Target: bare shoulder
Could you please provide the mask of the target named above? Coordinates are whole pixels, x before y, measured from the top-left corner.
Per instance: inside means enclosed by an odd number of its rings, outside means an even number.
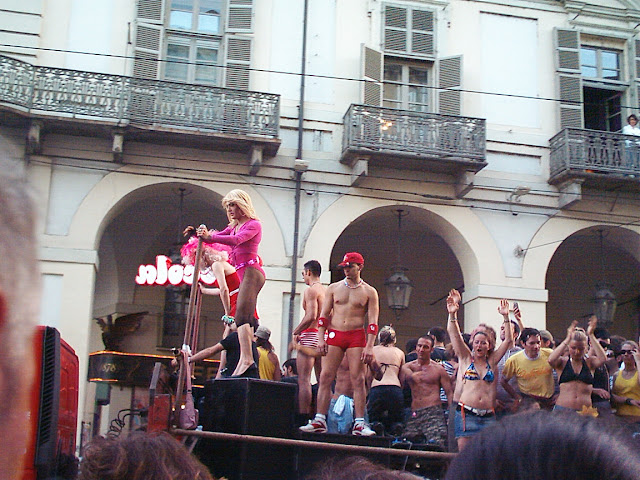
[[[378,293],[376,289],[372,286],[365,282],[363,282],[363,286],[368,296],[376,298],[378,297]]]

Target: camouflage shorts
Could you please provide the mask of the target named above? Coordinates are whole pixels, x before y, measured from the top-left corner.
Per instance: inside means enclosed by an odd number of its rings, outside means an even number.
[[[447,434],[447,429],[442,408],[439,404],[435,406],[427,407],[412,412],[410,417],[406,424],[403,436],[410,440],[424,437],[424,442],[444,448],[446,446]]]

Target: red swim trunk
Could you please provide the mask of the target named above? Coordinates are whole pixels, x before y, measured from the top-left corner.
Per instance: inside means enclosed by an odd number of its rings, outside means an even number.
[[[364,328],[347,331],[343,331],[328,329],[328,336],[326,340],[327,345],[337,346],[344,350],[351,348],[359,347],[362,348],[366,346],[366,342],[367,340]]]

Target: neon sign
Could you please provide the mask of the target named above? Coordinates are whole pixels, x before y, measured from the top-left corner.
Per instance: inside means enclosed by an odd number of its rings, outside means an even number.
[[[138,274],[135,278],[136,285],[172,285],[177,286],[185,284],[190,285],[193,283],[194,266],[190,265],[172,264],[171,260],[166,255],[157,255],[155,265],[140,265],[138,269]],[[211,285],[215,282],[215,277],[209,269],[208,271],[199,273],[199,281],[207,285]]]

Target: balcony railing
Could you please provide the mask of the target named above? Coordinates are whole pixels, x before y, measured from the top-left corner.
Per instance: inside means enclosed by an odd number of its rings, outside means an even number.
[[[274,139],[278,137],[279,115],[279,95],[199,85],[177,83],[55,68],[36,66],[5,56],[0,56],[0,103],[30,114],[63,118],[86,119],[112,123],[122,126],[130,125],[146,128],[166,128],[211,133],[253,136]]]
[[[419,162],[457,164],[465,169],[477,171],[486,166],[486,127],[484,119],[434,114],[360,105],[351,105],[344,117],[344,130],[342,159],[348,161],[351,156],[367,154],[378,156],[410,158]],[[398,165],[388,164],[392,167]]]
[[[604,180],[608,177],[612,180],[618,181],[622,179],[637,182],[640,177],[640,138],[611,132],[568,128],[562,130],[550,140],[550,177],[549,182],[553,184],[576,178],[590,179],[597,178]]]

